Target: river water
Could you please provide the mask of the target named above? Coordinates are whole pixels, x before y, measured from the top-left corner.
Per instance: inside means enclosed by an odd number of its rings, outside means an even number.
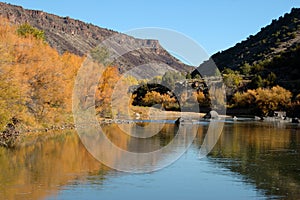
[[[184,154],[174,163],[158,171],[138,174],[117,171],[103,165],[91,156],[82,143],[75,131],[69,131],[28,136],[24,138],[22,144],[14,149],[0,148],[0,199],[134,199],[152,200],[158,199],[300,199],[300,126],[295,124],[256,122],[226,122],[217,143],[207,157],[199,159],[199,151],[209,124],[209,122],[197,125],[197,135],[192,144]],[[175,124],[166,124],[157,136],[153,137],[151,145],[155,148],[169,144],[178,129]],[[114,124],[103,127],[108,133],[109,138],[114,138],[119,147],[129,150],[129,145],[132,139],[128,136],[120,134],[121,130],[118,125]],[[192,125],[185,125],[190,129]]]

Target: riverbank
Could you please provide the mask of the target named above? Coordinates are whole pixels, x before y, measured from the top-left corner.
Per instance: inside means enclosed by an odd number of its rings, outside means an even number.
[[[0,146],[5,146],[3,147],[11,148],[15,146],[21,141],[23,136],[38,135],[42,134],[46,136],[55,132],[67,130],[71,130],[75,129],[75,125],[73,124],[66,124],[59,126],[51,126],[47,128],[26,128],[21,125],[23,124],[8,124],[6,129],[2,132],[0,132]]]
[[[174,123],[179,118],[181,118],[180,123],[199,123],[204,117],[207,113],[184,112],[176,111],[167,111],[155,108],[147,107],[139,107],[135,106],[130,108],[130,116],[123,115],[113,118],[98,118],[98,122],[102,125],[111,124],[126,124],[141,123],[145,122],[150,123]],[[33,134],[41,134],[45,136],[54,132],[77,129],[76,125],[72,123],[58,125],[45,128],[27,128],[19,124],[8,124],[6,130],[0,133],[0,145],[8,148],[13,147],[22,140],[19,138]],[[283,119],[278,119],[273,117],[263,118],[256,117],[252,115],[219,115],[218,118],[223,120],[232,121],[248,121],[257,120],[292,123],[297,122],[291,118]],[[90,126],[94,124],[89,124]]]

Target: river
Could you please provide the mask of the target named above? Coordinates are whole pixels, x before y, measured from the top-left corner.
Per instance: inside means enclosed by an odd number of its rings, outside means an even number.
[[[0,148],[0,199],[139,199],[148,200],[159,199],[300,199],[300,126],[296,124],[258,122],[226,122],[222,133],[213,149],[206,157],[199,159],[199,151],[210,122],[208,122],[196,126],[197,135],[192,144],[182,156],[174,163],[162,169],[151,172],[137,174],[117,171],[103,165],[91,156],[82,143],[75,131],[68,131],[26,136],[20,145],[13,149]],[[162,127],[160,134],[151,138],[151,147],[155,149],[168,144],[174,138],[175,132],[179,129],[173,124],[167,124]],[[104,127],[110,139],[114,139],[119,147],[128,150],[133,139],[127,135],[120,134],[121,130],[115,123]],[[143,142],[139,150],[146,151],[148,147]],[[196,125],[185,125],[189,129]]]

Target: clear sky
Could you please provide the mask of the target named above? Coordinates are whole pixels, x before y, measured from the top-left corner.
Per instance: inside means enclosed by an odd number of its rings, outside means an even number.
[[[40,10],[61,16],[67,16],[97,25],[101,27],[107,28],[122,32],[137,28],[150,27],[168,28],[180,32],[193,39],[205,49],[210,55],[216,52],[232,46],[236,43],[247,38],[251,34],[255,34],[263,27],[271,23],[272,19],[276,19],[280,16],[288,12],[294,7],[300,8],[300,0],[253,0],[249,1],[243,0],[170,0],[151,0],[147,1],[141,0],[119,0],[86,0],[82,1],[70,0],[42,0],[38,1],[28,0],[6,0],[5,2],[22,6],[29,9],[36,9]]]

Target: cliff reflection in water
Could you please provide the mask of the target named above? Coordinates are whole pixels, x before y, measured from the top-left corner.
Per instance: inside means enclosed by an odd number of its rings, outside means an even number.
[[[300,199],[300,130],[298,126],[289,124],[257,123],[244,123],[240,124],[236,123],[234,124],[227,124],[220,139],[214,149],[209,155],[212,161],[219,164],[223,167],[230,169],[231,171],[242,175],[245,182],[254,184],[258,189],[262,189],[269,196],[279,196],[290,199]]]

